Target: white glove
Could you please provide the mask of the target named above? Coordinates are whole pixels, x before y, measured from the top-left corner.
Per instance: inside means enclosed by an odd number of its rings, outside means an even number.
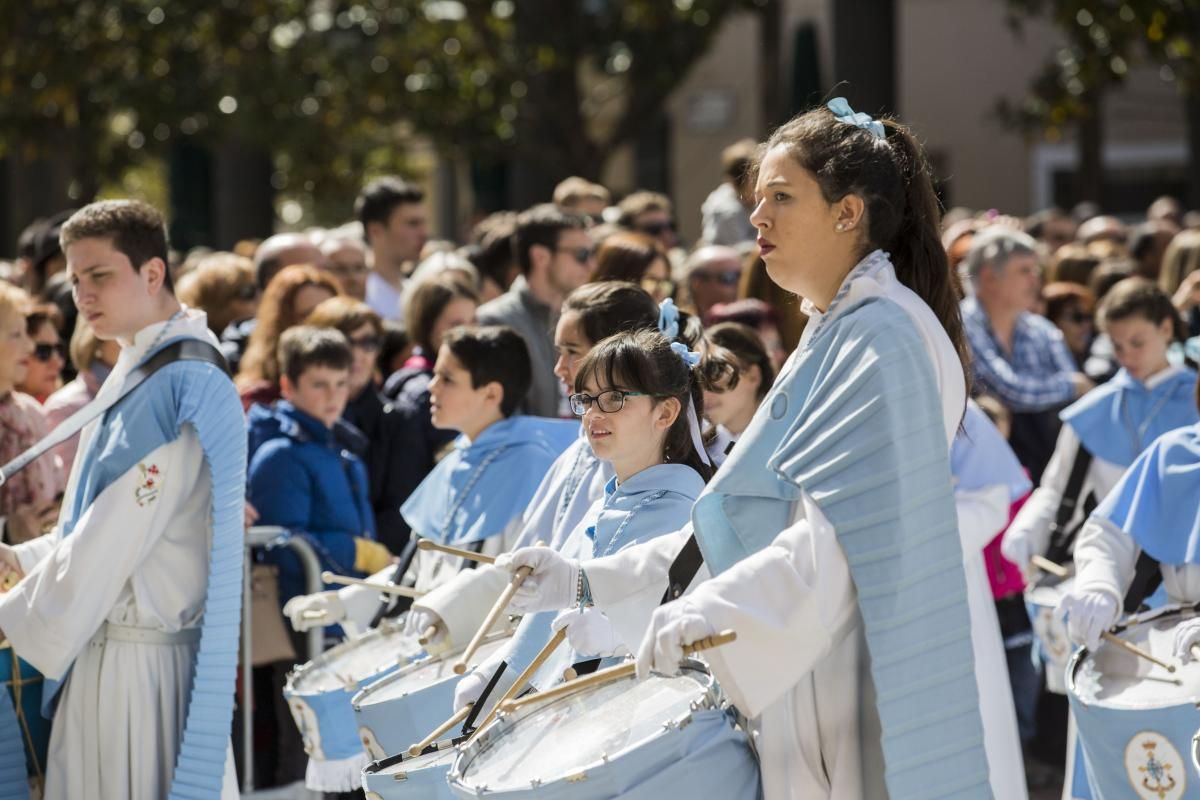
[[[1091,651],[1098,647],[1102,633],[1106,631],[1116,623],[1119,613],[1118,603],[1114,597],[1107,592],[1097,591],[1084,591],[1078,594],[1067,595],[1060,602],[1055,613],[1068,622],[1068,637],[1077,644],[1084,645]]]
[[[676,675],[679,671],[680,663],[684,657],[683,647],[714,634],[715,630],[705,617],[697,611],[690,600],[681,599],[659,607],[654,611],[637,654],[637,674],[639,679],[647,676],[651,671],[666,675]]]
[[[1174,644],[1174,654],[1181,662],[1186,664],[1193,660],[1199,660],[1192,651],[1193,646],[1200,644],[1200,617],[1182,622],[1175,627]]]
[[[300,633],[315,627],[322,627],[342,622],[346,617],[346,610],[336,591],[324,591],[318,593],[293,597],[283,606],[283,613],[290,619],[292,627]]]
[[[441,641],[446,635],[446,629],[440,617],[431,610],[414,606],[406,613],[403,628],[403,634],[414,638],[419,637],[430,625],[437,625],[437,630],[433,637],[425,645],[434,645]]]
[[[1034,553],[1034,544],[1031,537],[1024,531],[1018,531],[1011,527],[1005,532],[1001,542],[1001,554],[1018,568],[1028,583],[1034,577],[1036,570],[1031,564],[1031,560]]]
[[[479,699],[491,678],[486,670],[477,668],[462,678],[456,685],[453,702],[453,709],[456,713],[468,705],[474,704]]]
[[[510,603],[510,607],[513,611],[526,614],[541,611],[561,609],[576,604],[578,589],[579,561],[567,559],[551,548],[543,546],[524,547],[498,556],[493,566],[514,575],[521,567],[532,567],[532,572],[523,582]]]
[[[568,643],[580,656],[593,657],[603,657],[628,654],[628,650],[622,640],[618,637],[606,615],[598,609],[592,607],[587,609],[571,608],[560,612],[551,623],[552,629],[556,632],[566,626]]]

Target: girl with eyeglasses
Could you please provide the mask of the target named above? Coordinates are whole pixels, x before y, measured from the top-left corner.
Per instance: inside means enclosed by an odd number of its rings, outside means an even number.
[[[585,514],[556,552],[581,564],[659,537],[687,523],[693,505],[714,469],[703,449],[698,422],[703,412],[704,387],[714,374],[728,370],[728,360],[719,350],[702,356],[656,330],[646,329],[612,335],[594,346],[577,366],[570,402],[572,411],[582,419],[583,434],[594,457],[608,466],[612,475]],[[565,668],[577,662],[629,653],[603,613],[596,608],[570,607],[527,614],[513,639],[500,686],[508,685],[559,628],[567,627],[569,647],[560,648],[532,680],[533,686],[541,691],[557,683]],[[456,709],[475,701],[500,664],[497,656],[460,682],[455,699]],[[523,598],[536,598],[539,593],[536,577],[529,578],[510,606],[520,612]],[[661,323],[670,332],[677,329],[672,305]],[[494,567],[503,574],[506,556],[501,555]]]

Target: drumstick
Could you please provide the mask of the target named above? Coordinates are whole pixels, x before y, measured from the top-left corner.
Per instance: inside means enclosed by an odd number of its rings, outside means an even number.
[[[439,726],[421,741],[408,747],[409,756],[417,756],[427,747],[452,728],[466,719],[472,709],[472,704],[467,704]]]
[[[607,668],[562,684],[546,691],[533,694],[518,700],[506,700],[500,710],[505,713],[510,713],[526,705],[542,701],[550,700],[570,694],[580,690],[622,679],[636,674],[636,661],[627,662]],[[736,631],[727,630],[684,646],[683,651],[685,656],[727,644],[736,640]]]
[[[384,593],[415,599],[425,594],[409,587],[388,583],[384,584],[336,574],[326,571],[321,574],[322,582],[329,583],[363,586],[377,590]]]
[[[1164,668],[1171,673],[1176,672],[1176,667],[1161,660],[1148,652],[1125,640],[1107,631],[1101,633],[1101,638],[1123,649],[1132,654]]]
[[[461,675],[465,673],[468,663],[473,656],[487,634],[503,614],[514,595],[526,578],[532,571],[532,567],[526,566],[518,569],[512,578],[509,584],[504,590],[474,636],[453,667],[455,674]]]
[[[418,643],[422,646],[429,644],[437,635],[440,628],[439,624],[435,622],[426,627],[418,638]]]
[[[418,548],[422,550],[443,552],[452,555],[465,559],[487,564],[492,564],[495,560],[494,556],[478,553],[468,550],[440,544],[431,540],[422,538],[418,543]]]
[[[1043,571],[1061,578],[1066,578],[1069,574],[1069,570],[1065,567],[1047,559],[1040,555],[1034,554],[1030,560],[1032,565]]]
[[[482,722],[475,726],[475,729],[466,743],[470,743],[487,725],[496,715],[501,705],[506,702],[515,698],[518,693],[522,690],[553,652],[565,639],[568,630],[564,627],[557,631],[521,674],[517,677],[515,682],[492,708]]]

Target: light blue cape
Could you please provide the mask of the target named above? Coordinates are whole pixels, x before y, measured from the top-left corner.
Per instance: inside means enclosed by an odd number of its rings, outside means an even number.
[[[211,474],[213,532],[204,613],[183,734],[168,798],[211,798],[220,794],[231,722],[239,650],[244,552],[244,497],[246,474],[246,447],[245,424],[239,397],[229,377],[211,363],[180,360],[159,369],[139,388],[109,409],[84,453],[73,501],[62,518],[63,537],[72,535],[79,518],[105,488],[157,448],[176,439],[184,425],[191,425],[197,434]],[[47,712],[62,681],[46,681],[44,704]],[[175,337],[147,355],[145,360],[179,339]]]
[[[1200,564],[1200,422],[1164,434],[1154,441],[1129,468],[1120,481],[1093,512],[1093,517],[1105,519],[1132,536],[1141,548],[1158,561],[1170,565]]]
[[[1092,390],[1062,411],[1060,417],[1064,423],[1070,426],[1085,448],[1096,457],[1122,467],[1130,465],[1149,444],[1165,432],[1200,420],[1195,403],[1196,372],[1185,368],[1150,389],[1122,369],[1108,382]]]
[[[951,447],[950,461],[951,471],[957,482],[957,487],[966,490],[975,490],[995,485],[1004,485],[1009,489],[1009,503],[1017,501],[1031,489],[1031,483],[1011,447],[985,413],[973,400],[969,400],[960,430]]]
[[[452,451],[433,469],[401,507],[401,513],[416,534],[448,545],[462,546],[501,534],[513,520],[524,512],[544,476],[554,461],[578,436],[579,424],[574,421],[515,416],[492,424],[473,441],[462,435],[455,441]]]
[[[941,402],[931,360],[911,317],[896,303],[877,296],[856,302],[836,317],[828,317],[769,392],[750,425],[693,510],[693,526],[706,562],[714,575],[766,547],[791,523],[803,488],[833,525],[851,572],[862,617],[876,699],[888,792],[893,798],[990,797],[960,545]]]

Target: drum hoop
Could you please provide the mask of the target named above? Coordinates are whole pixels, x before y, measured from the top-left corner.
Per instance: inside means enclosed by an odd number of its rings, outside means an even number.
[[[1163,617],[1178,615],[1182,621],[1200,614],[1200,603],[1194,604],[1170,604],[1138,614],[1130,615],[1116,624],[1110,629],[1113,634],[1118,635],[1134,627],[1157,620]],[[1066,683],[1067,695],[1087,708],[1091,705],[1076,689],[1076,673],[1090,652],[1086,646],[1080,646],[1068,658]]]
[[[416,661],[411,662],[373,681],[359,690],[352,699],[352,704],[355,711],[359,711],[372,694],[377,693],[396,681],[413,673],[419,668],[423,668],[440,661],[449,661],[458,657],[467,647],[463,647],[436,655],[428,655]],[[487,645],[513,636],[515,629],[504,629],[487,635],[480,645]]]
[[[463,779],[463,769],[496,740],[503,737],[515,726],[527,718],[546,709],[572,699],[576,695],[567,695],[542,704],[535,704],[513,714],[499,712],[491,724],[464,747],[459,747],[459,753],[448,773],[448,781],[459,782]],[[724,711],[721,704],[716,681],[708,667],[698,660],[687,658],[681,664],[680,675],[697,673],[706,679],[701,685],[703,692],[698,702],[694,701],[683,715],[671,720],[675,729],[684,727],[698,710]],[[663,735],[665,729],[661,728],[648,738],[630,744],[622,751],[635,749]],[[577,772],[588,772],[610,762],[611,758],[579,765]],[[545,785],[566,780],[566,776],[545,781]]]
[[[324,651],[315,658],[296,666],[288,673],[285,685],[285,691],[295,695],[306,696],[324,694],[326,691],[316,692],[309,690],[296,690],[296,683],[303,680],[310,672],[325,666],[332,660],[343,654],[368,641],[382,638],[395,633],[402,632],[401,626],[389,622],[383,623],[355,639],[344,641]]]
[[[407,751],[370,762],[363,769],[363,773],[375,775],[396,764],[409,761],[442,751],[455,748],[468,739],[470,735],[460,735],[451,739],[433,743],[416,755],[410,755]]]

